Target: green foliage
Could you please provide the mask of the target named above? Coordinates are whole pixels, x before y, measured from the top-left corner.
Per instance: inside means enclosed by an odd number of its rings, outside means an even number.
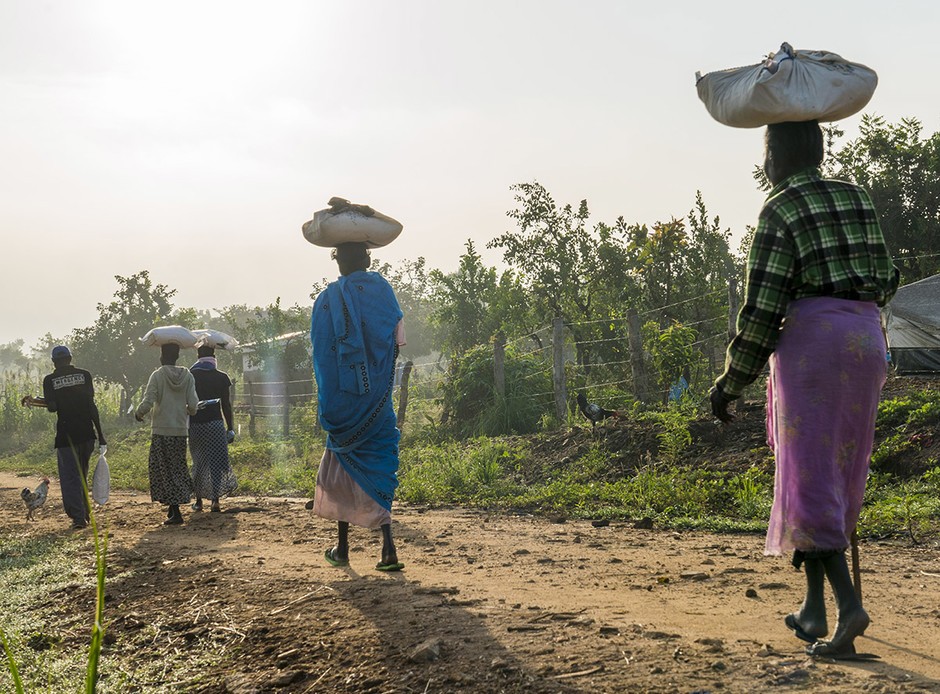
[[[31,361],[27,355],[23,353],[24,339],[19,339],[14,341],[0,345],[0,373],[13,370],[23,372],[28,374],[31,366]]]
[[[689,373],[693,366],[702,360],[702,356],[695,348],[697,334],[695,330],[676,322],[663,330],[659,330],[657,323],[649,322],[642,327],[645,350],[649,353],[660,391],[665,396],[671,386],[685,373]]]
[[[458,269],[454,273],[446,274],[438,270],[431,270],[430,277],[433,289],[434,308],[432,318],[442,337],[441,348],[449,354],[460,355],[473,347],[489,340],[501,327],[501,316],[497,313],[499,285],[495,268],[485,266],[472,241],[467,241],[465,253],[461,256]]]
[[[892,463],[900,454],[909,449],[921,447],[922,443],[920,435],[916,431],[926,426],[930,427],[940,419],[940,404],[930,390],[908,392],[904,397],[884,400],[879,403],[876,424],[876,439],[882,439],[872,455],[872,468],[877,471],[889,469]]]
[[[690,420],[689,406],[681,406],[677,404],[673,404],[664,410],[648,412],[644,417],[659,424],[661,429],[657,436],[660,442],[659,454],[666,463],[673,463],[678,461],[682,452],[691,444],[692,438],[688,427]]]
[[[397,494],[402,500],[413,503],[437,504],[461,502],[466,503],[492,503],[518,492],[520,487],[513,479],[515,471],[529,454],[525,446],[487,438],[468,440],[464,445],[452,442],[437,446],[414,447],[402,451],[399,474],[400,486]]]
[[[50,435],[47,445],[51,446],[53,433],[54,419],[45,409],[21,406],[21,401],[24,395],[42,395],[41,379],[7,372],[0,377],[0,436],[0,452],[21,449],[44,434]]]
[[[233,327],[234,335],[243,347],[251,346],[247,352],[249,363],[256,367],[262,367],[275,379],[290,380],[296,374],[310,375],[311,371],[309,330],[310,326],[310,309],[296,305],[283,309],[279,296],[272,305],[249,309],[244,306],[230,306],[221,310],[221,317]]]
[[[0,628],[0,643],[2,645],[8,661],[8,670],[12,678],[14,689],[17,694],[24,694],[24,689],[15,658],[2,628]]]
[[[860,533],[879,536],[904,535],[913,543],[921,542],[926,535],[936,535],[940,520],[940,468],[935,467],[925,473],[921,478],[898,482],[892,475],[885,473],[871,475],[866,488],[865,499],[859,522]]]
[[[128,277],[114,276],[119,286],[111,303],[97,305],[98,317],[92,326],[75,330],[70,339],[75,364],[91,371],[94,377],[119,386],[123,391],[125,401],[130,402],[138,391],[145,385],[150,374],[159,364],[159,353],[143,345],[140,340],[151,328],[178,323],[181,316],[173,312],[172,298],[177,292],[162,284],[153,284],[148,271],[144,270]],[[192,314],[184,312],[183,318]]]
[[[16,691],[36,690],[51,691],[76,691],[76,682],[83,681],[82,690],[88,694],[96,691],[101,642],[104,595],[105,548],[103,534],[100,546],[96,537],[96,552],[90,557],[78,537],[66,538],[56,535],[46,537],[0,538],[0,610],[4,615],[4,638],[11,684]],[[68,584],[95,585],[97,603],[92,619],[92,638],[88,653],[63,645],[61,637],[47,626],[47,622],[57,622],[57,630],[81,625],[64,625],[49,598]],[[88,576],[88,567],[94,562],[94,580]],[[6,691],[4,678],[0,676],[0,689]],[[18,680],[22,689],[15,688]],[[26,677],[25,686],[20,677]]]
[[[448,377],[442,385],[443,400],[452,430],[461,435],[494,435],[512,433],[532,433],[537,431],[542,414],[550,407],[552,390],[550,369],[535,354],[520,354],[512,345],[507,348],[505,354],[505,397],[499,397],[495,391],[492,346],[481,346],[470,350],[460,358],[452,361]]]
[[[736,510],[742,517],[757,520],[765,520],[769,515],[773,498],[773,480],[772,475],[753,467],[742,474],[733,476],[728,482],[728,488],[734,502]]]

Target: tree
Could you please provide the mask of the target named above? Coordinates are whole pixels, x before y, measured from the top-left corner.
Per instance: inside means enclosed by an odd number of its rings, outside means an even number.
[[[598,300],[602,297],[609,298],[618,294],[611,289],[623,286],[626,275],[611,276],[610,269],[623,267],[625,249],[620,235],[626,228],[620,219],[614,228],[600,223],[592,229],[588,228],[589,210],[585,199],[576,208],[569,204],[559,208],[547,190],[537,182],[512,185],[518,206],[506,214],[516,221],[517,229],[505,232],[489,243],[489,248],[502,248],[504,261],[518,272],[519,281],[528,295],[528,310],[544,325],[556,317],[564,317],[574,339],[578,364],[589,370],[596,338],[611,327],[599,321],[612,315],[611,305]]]
[[[500,326],[500,319],[494,310],[497,304],[496,297],[499,285],[495,268],[485,266],[471,239],[465,245],[466,251],[460,258],[459,267],[455,272],[446,274],[438,270],[432,270],[429,275],[433,289],[432,319],[441,332],[443,349],[457,356],[475,346],[487,343]]]
[[[190,308],[174,314],[171,298],[177,293],[163,284],[153,284],[148,271],[144,270],[129,277],[114,276],[119,286],[110,304],[97,304],[98,318],[92,326],[75,330],[69,339],[77,362],[88,368],[99,379],[122,388],[121,411],[125,412],[139,390],[145,385],[150,374],[158,365],[158,354],[139,341],[154,326],[180,323],[194,314]]]
[[[296,372],[308,373],[311,368],[309,329],[311,320],[310,309],[297,305],[283,309],[279,296],[272,305],[250,309],[243,305],[235,305],[221,309],[220,316],[232,329],[235,337],[243,347],[249,348],[248,359],[253,366],[266,366],[275,370],[276,375],[286,382]]]
[[[589,215],[587,200],[582,200],[576,209],[569,204],[559,208],[547,190],[537,182],[512,185],[518,207],[508,212],[508,216],[516,221],[518,229],[506,232],[489,242],[488,247],[502,249],[504,260],[519,271],[528,290],[545,314],[542,318],[547,321],[558,316],[573,318],[589,313],[591,301],[590,283],[594,266],[596,240],[586,226]]]
[[[5,344],[0,344],[0,371],[14,370],[18,370],[28,374],[30,365],[30,359],[23,351],[24,339],[19,339]]]

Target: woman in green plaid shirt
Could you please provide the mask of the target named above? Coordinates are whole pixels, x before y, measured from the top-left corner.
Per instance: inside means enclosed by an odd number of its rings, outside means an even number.
[[[774,499],[764,554],[777,555],[793,551],[793,565],[806,571],[807,591],[802,606],[784,620],[796,636],[813,644],[806,650],[815,656],[854,654],[854,639],[865,631],[870,621],[854,589],[845,556],[859,517],[872,448],[877,407],[886,372],[886,349],[878,309],[889,301],[898,287],[898,272],[892,263],[869,195],[851,183],[821,178],[818,168],[823,158],[823,137],[817,122],[770,124],[766,136],[765,171],[773,187],[761,212],[748,260],[745,301],[738,317],[736,334],[728,348],[726,366],[710,393],[714,415],[725,423],[732,420],[727,407],[769,364],[767,434],[776,462]],[[825,580],[834,588],[839,620],[830,641],[819,640],[829,632],[824,602]]]

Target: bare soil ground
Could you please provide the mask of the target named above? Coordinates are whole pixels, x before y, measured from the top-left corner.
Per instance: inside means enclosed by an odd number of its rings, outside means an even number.
[[[381,534],[353,528],[350,568],[330,568],[321,556],[333,539],[334,527],[303,508],[306,499],[238,498],[224,500],[223,513],[187,513],[184,526],[162,527],[163,510],[144,494],[117,492],[101,512],[110,534],[104,670],[111,656],[142,662],[178,659],[189,650],[210,649],[218,659],[201,680],[178,666],[167,667],[164,684],[144,683],[136,691],[192,691],[207,694],[262,692],[752,692],[756,691],[871,692],[940,692],[940,549],[869,542],[861,546],[864,599],[873,624],[856,645],[880,659],[868,662],[831,662],[809,659],[782,620],[802,599],[803,577],[782,558],[762,557],[762,537],[641,529],[620,521],[598,528],[588,521],[553,521],[521,515],[493,515],[469,510],[396,507],[394,526],[405,571],[394,575],[375,572]],[[36,537],[67,531],[56,484],[37,521],[27,525],[17,491],[28,481],[0,473],[0,532]],[[76,585],[51,598],[63,620],[88,621],[95,598],[91,586]],[[87,630],[72,637],[87,644]]]

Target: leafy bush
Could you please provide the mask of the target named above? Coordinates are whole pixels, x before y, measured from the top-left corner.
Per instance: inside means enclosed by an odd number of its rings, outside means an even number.
[[[543,414],[550,410],[552,399],[551,366],[546,367],[545,362],[533,354],[521,354],[510,346],[505,351],[505,395],[501,397],[496,393],[494,381],[494,358],[492,345],[482,345],[471,350],[452,362],[448,377],[442,385],[444,409],[448,413],[452,431],[461,436],[535,433]]]

